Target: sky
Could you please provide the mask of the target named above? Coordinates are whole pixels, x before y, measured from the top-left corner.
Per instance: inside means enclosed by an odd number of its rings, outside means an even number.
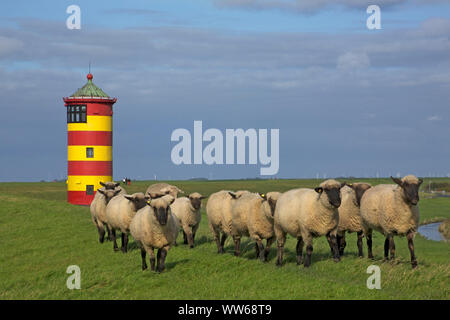
[[[70,95],[85,84],[90,61],[94,83],[119,101],[114,105],[114,179],[186,179],[204,177],[211,179],[268,178],[322,178],[347,176],[364,177],[415,174],[419,176],[450,176],[450,2],[435,0],[297,0],[163,0],[141,1],[15,1],[0,2],[0,107],[2,123],[0,127],[0,181],[32,181],[65,179],[67,172],[67,133],[66,112],[62,98]],[[279,129],[279,172],[273,176],[260,176],[261,164],[229,165],[175,165],[171,159],[171,152],[176,143],[171,141],[172,132],[181,127],[193,133],[195,120],[202,121],[203,129],[216,128],[225,134],[226,129]],[[369,30],[365,24],[369,15],[365,9],[373,3],[381,8],[381,29]],[[74,3],[81,8],[81,29],[68,29],[66,8]]]

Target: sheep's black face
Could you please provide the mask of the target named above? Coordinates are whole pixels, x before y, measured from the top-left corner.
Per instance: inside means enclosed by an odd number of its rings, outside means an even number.
[[[159,224],[163,226],[167,224],[168,216],[168,212],[170,209],[170,207],[153,207],[153,209],[155,216],[159,223]]]
[[[417,205],[419,201],[419,190],[420,184],[409,184],[406,182],[402,184],[402,189],[403,187],[405,197],[408,203],[410,203],[412,205]]]
[[[199,198],[189,198],[191,203],[191,204],[195,210],[196,210],[200,209],[201,205],[201,199]]]
[[[418,179],[418,183],[410,183],[407,181],[403,181],[397,178],[395,178],[391,176],[391,179],[396,183],[403,189],[404,197],[407,203],[411,204],[412,205],[417,205],[419,201],[419,188],[423,181],[422,179]]]
[[[338,208],[341,204],[340,188],[331,188],[329,189],[325,188],[323,189],[327,196],[329,202],[333,207]]]
[[[112,198],[116,196],[116,195],[120,193],[120,190],[104,190],[98,189],[97,191],[104,195],[104,199],[106,204],[108,204]]]

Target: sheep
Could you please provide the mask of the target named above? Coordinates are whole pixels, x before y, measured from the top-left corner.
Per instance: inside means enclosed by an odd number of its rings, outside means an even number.
[[[346,245],[345,236],[346,231],[350,233],[357,232],[357,244],[359,257],[363,256],[362,242],[363,234],[360,218],[360,212],[359,212],[361,196],[372,186],[367,183],[354,183],[352,184],[348,184],[341,189],[341,204],[338,210],[339,214],[339,223],[337,233],[337,239],[340,257],[342,256]]]
[[[277,266],[282,266],[284,246],[286,239],[286,233],[298,239],[296,248],[297,256],[297,265],[303,264],[303,258],[302,254],[304,245],[306,242],[306,258],[304,262],[304,267],[309,267],[311,263],[311,257],[313,249],[312,242],[312,238],[325,235],[333,252],[333,256],[335,263],[340,260],[336,237],[339,220],[338,208],[341,203],[340,190],[344,185],[333,179],[330,179],[323,182],[314,189],[310,189],[302,188],[290,190],[282,194],[278,199],[275,210],[274,221],[274,230],[277,241]]]
[[[149,194],[151,192],[156,192],[169,190],[169,194],[173,196],[175,198],[177,198],[178,193],[184,193],[184,191],[175,186],[165,183],[155,183],[157,184],[150,185],[147,189],[145,193],[145,194]]]
[[[234,201],[249,191],[244,190],[235,192],[233,192],[226,190],[222,190],[211,194],[207,202],[206,209],[208,220],[208,224],[211,231],[216,242],[218,250],[218,253],[224,253],[224,244],[227,236],[231,234],[231,224],[232,216],[231,207]],[[222,237],[220,240],[220,235],[222,232]]]
[[[146,206],[138,211],[130,224],[130,230],[131,234],[141,249],[142,266],[142,270],[147,270],[146,257],[147,252],[150,257],[151,270],[155,272],[155,261],[154,248],[159,249],[157,255],[157,264],[156,268],[158,272],[162,272],[165,268],[165,259],[168,251],[172,245],[174,245],[179,228],[175,218],[171,211],[170,205],[174,202],[175,198],[170,195],[165,195],[161,197],[157,197],[150,192],[151,200],[148,201]]]
[[[388,260],[388,254],[390,250],[390,259],[395,259],[395,245],[393,237],[396,235],[402,236],[406,235],[411,259],[412,268],[417,267],[417,260],[414,251],[414,245],[413,241],[419,222],[419,187],[424,181],[413,175],[407,175],[401,179],[390,177],[397,184],[384,184],[378,185],[366,191],[361,199],[360,211],[362,228],[367,240],[368,252],[368,257],[373,259],[372,246],[372,230],[377,230],[385,236],[384,251],[384,261]]]
[[[201,219],[201,211],[200,211],[202,199],[207,198],[196,192],[190,194],[189,197],[184,197],[178,198],[172,203],[171,208],[172,212],[178,220],[178,225],[183,229],[184,244],[189,244],[190,249],[194,247],[195,235],[200,223]]]
[[[240,256],[240,237],[247,236],[256,241],[255,247],[257,256],[263,261],[267,261],[269,251],[274,239],[273,226],[273,215],[277,199],[280,193],[278,192],[270,192],[266,194],[260,193],[246,193],[236,200],[232,206],[232,223],[231,234],[235,243],[235,256]],[[261,241],[266,238],[266,250]]]
[[[105,183],[100,182],[103,187],[99,188],[95,194],[94,198],[90,205],[91,218],[94,224],[97,228],[99,235],[99,242],[104,243],[105,227],[107,232],[107,239],[111,240],[110,230],[106,222],[106,205],[112,198],[118,194],[124,194],[127,192],[117,184],[110,182]]]
[[[113,246],[114,251],[118,251],[116,240],[116,230],[120,230],[122,243],[121,249],[123,253],[127,253],[128,238],[130,223],[138,210],[146,206],[146,202],[150,200],[150,196],[146,196],[141,192],[130,195],[121,194],[111,199],[106,207],[106,219],[107,225],[111,231],[112,234]]]

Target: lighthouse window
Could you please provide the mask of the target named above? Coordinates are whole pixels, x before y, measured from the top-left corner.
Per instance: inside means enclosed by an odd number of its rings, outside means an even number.
[[[94,158],[94,148],[90,147],[87,147],[86,150],[86,158]]]
[[[87,109],[85,105],[81,106],[77,106],[71,105],[67,107],[67,122],[70,123],[86,123],[87,121]]]
[[[93,195],[94,193],[94,186],[92,185],[86,185],[86,195]]]

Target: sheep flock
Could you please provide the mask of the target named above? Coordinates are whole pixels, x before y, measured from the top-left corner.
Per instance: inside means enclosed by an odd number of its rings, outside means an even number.
[[[333,262],[339,262],[346,246],[345,233],[357,232],[358,256],[363,257],[363,238],[366,238],[368,259],[373,259],[372,246],[373,229],[385,236],[384,257],[385,261],[395,258],[394,236],[406,236],[412,268],[418,267],[414,249],[414,237],[417,231],[419,222],[419,188],[423,181],[413,175],[407,175],[401,179],[390,177],[395,184],[383,184],[372,186],[367,183],[347,183],[329,179],[322,182],[315,189],[299,188],[281,192],[256,193],[245,190],[222,190],[206,196],[196,192],[185,196],[177,197],[184,191],[177,187],[166,183],[158,183],[149,186],[145,193],[128,194],[119,183],[103,182],[90,206],[92,220],[98,232],[100,244],[104,242],[104,237],[113,242],[113,251],[119,251],[116,240],[116,231],[121,233],[121,251],[127,254],[128,236],[131,235],[140,249],[143,270],[148,268],[146,258],[148,253],[151,271],[162,272],[165,268],[165,260],[170,248],[176,245],[178,233],[183,233],[183,243],[188,245],[190,249],[194,248],[196,232],[202,219],[201,208],[203,199],[207,198],[206,209],[206,216],[211,234],[217,246],[217,252],[223,255],[226,238],[230,237],[234,243],[234,256],[241,256],[241,238],[246,237],[255,243],[256,257],[267,263],[272,244],[276,243],[276,265],[282,267],[284,250],[287,234],[298,241],[295,249],[297,265],[311,266],[313,252],[313,238],[325,236],[328,242]]]

